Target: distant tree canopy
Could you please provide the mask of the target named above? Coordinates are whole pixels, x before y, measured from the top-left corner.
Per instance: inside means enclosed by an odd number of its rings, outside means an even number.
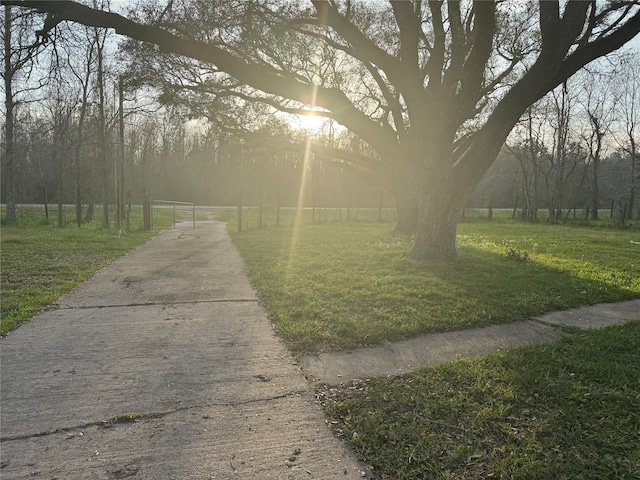
[[[68,1],[1,0],[5,4],[32,8],[51,14],[45,28],[65,19],[95,27],[113,28],[118,34],[147,43],[134,74],[162,87],[165,95],[185,104],[195,113],[211,116],[219,103],[228,112],[239,104],[227,102],[228,97],[260,103],[287,113],[318,112],[342,125],[368,146],[373,154],[350,157],[337,150],[328,153],[369,172],[397,198],[399,230],[417,232],[411,257],[418,259],[454,257],[457,215],[465,199],[495,160],[506,138],[528,108],[587,64],[618,49],[640,32],[640,1],[505,2],[499,1],[418,1],[374,2],[312,0],[308,2],[179,0],[148,2],[130,18]]]

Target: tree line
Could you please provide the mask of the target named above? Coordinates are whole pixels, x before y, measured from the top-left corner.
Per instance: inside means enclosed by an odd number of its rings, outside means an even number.
[[[162,105],[118,65],[112,39],[104,29],[67,25],[46,41],[30,38],[45,17],[22,13],[13,17],[18,10],[6,7],[2,42],[9,53],[5,58],[5,105],[10,107],[2,133],[2,202],[7,204],[6,221],[11,222],[15,215],[15,203],[57,205],[58,223],[63,223],[63,204],[75,204],[77,225],[93,221],[96,214],[103,227],[123,223],[129,202],[144,203],[145,196],[193,202],[203,205],[269,204],[295,206],[299,200],[300,185],[304,179],[312,179],[302,201],[305,205],[342,206],[348,205],[373,206],[379,205],[380,189],[343,168],[331,168],[319,160],[306,161],[302,152],[257,152],[243,146],[243,139],[229,131],[217,128],[217,123],[194,121],[172,105]],[[290,135],[290,127],[283,119],[275,122],[283,135]]]
[[[640,186],[638,147],[640,112],[640,55],[635,51],[616,57],[614,62],[602,62],[584,70],[529,108],[511,134],[497,160],[480,183],[470,200],[474,205],[507,207],[513,206],[521,218],[529,220],[545,220],[554,224],[566,221],[571,210],[580,209],[586,219],[598,219],[600,209],[608,210],[620,225],[631,219],[640,219],[640,206],[636,197]]]

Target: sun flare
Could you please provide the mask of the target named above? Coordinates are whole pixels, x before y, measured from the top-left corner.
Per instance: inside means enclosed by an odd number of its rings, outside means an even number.
[[[297,115],[293,116],[290,122],[293,127],[300,130],[304,130],[312,132],[319,132],[328,121],[330,120],[325,117],[318,115],[310,114],[305,115]]]

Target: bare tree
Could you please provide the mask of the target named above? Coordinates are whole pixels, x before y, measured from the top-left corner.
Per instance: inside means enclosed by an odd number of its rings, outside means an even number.
[[[552,129],[553,141],[549,157],[552,175],[550,189],[550,196],[548,205],[549,215],[547,221],[551,223],[559,223],[563,221],[563,208],[567,200],[567,186],[571,177],[580,164],[584,164],[585,156],[580,144],[572,135],[571,128],[572,117],[575,115],[576,93],[570,94],[566,80],[562,86],[553,91],[551,97],[553,115],[550,124]]]
[[[56,81],[51,83],[49,88],[54,89],[45,102],[45,108],[47,113],[52,147],[49,152],[50,161],[49,162],[50,168],[56,173],[57,181],[56,193],[58,206],[57,211],[57,222],[59,227],[64,227],[63,203],[65,178],[67,177],[65,167],[66,160],[69,156],[71,139],[70,134],[72,114],[75,106],[75,100],[64,97],[63,93],[67,89],[59,77]]]
[[[506,148],[518,161],[522,177],[522,218],[534,221],[538,219],[538,211],[541,201],[541,179],[545,179],[547,184],[550,172],[546,166],[547,150],[545,146],[545,132],[548,127],[548,102],[541,101],[529,107],[522,119],[512,133],[512,140],[506,143]]]
[[[78,104],[74,111],[76,118],[76,125],[74,153],[74,188],[75,212],[76,224],[80,227],[82,223],[82,193],[81,166],[83,147],[85,146],[86,122],[92,88],[91,81],[94,73],[96,44],[95,37],[90,29],[86,27],[79,31],[69,33],[74,39],[72,48],[67,51],[68,61],[68,67],[71,75],[75,80],[79,89],[79,95]]]
[[[591,70],[585,70],[581,75],[580,87],[581,95],[580,102],[587,121],[582,136],[588,148],[589,184],[589,203],[588,207],[590,218],[594,220],[598,220],[598,213],[600,197],[599,180],[602,160],[606,155],[606,146],[604,142],[605,137],[611,130],[615,112],[615,103],[614,92],[611,86],[615,77],[615,72],[611,70],[605,70],[603,65]]]
[[[16,218],[16,194],[15,175],[17,159],[15,144],[15,126],[16,108],[23,99],[21,97],[26,93],[35,90],[39,85],[29,85],[29,80],[35,55],[45,43],[44,38],[31,39],[36,20],[33,15],[25,12],[19,12],[16,16],[11,6],[6,6],[4,10],[4,19],[2,33],[3,43],[4,63],[2,73],[5,98],[5,162],[3,174],[6,187],[6,223],[13,223]],[[17,89],[15,81],[21,81],[21,85]]]
[[[538,208],[545,202],[548,210],[547,222],[557,223],[564,222],[563,209],[571,207],[580,188],[584,182],[586,173],[586,156],[575,127],[578,96],[576,89],[565,82],[529,109],[512,133],[512,140],[507,145],[508,151],[514,155],[519,163],[523,178],[523,218],[537,220]],[[578,188],[575,179],[576,172],[578,176]]]
[[[620,85],[618,89],[621,93],[618,104],[620,120],[614,131],[614,135],[618,143],[629,158],[628,199],[627,218],[632,218],[635,206],[635,200],[637,189],[640,184],[640,153],[639,149],[640,135],[639,131],[640,121],[640,57],[637,52],[625,55],[621,60],[621,68],[618,74]],[[640,207],[637,213],[637,218],[640,219]]]

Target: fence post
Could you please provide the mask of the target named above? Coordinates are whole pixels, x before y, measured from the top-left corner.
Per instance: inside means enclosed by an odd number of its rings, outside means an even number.
[[[144,230],[147,231],[151,230],[151,215],[150,200],[146,188],[143,188],[143,220]]]
[[[242,227],[243,218],[242,220],[242,189],[240,189],[238,202],[237,213],[238,232],[242,232],[243,228]]]
[[[192,213],[193,229],[197,228],[196,227],[196,223],[195,208],[195,204],[193,204],[192,207]]]
[[[614,209],[614,200],[613,198],[611,202],[610,213],[610,219],[613,219]]]

